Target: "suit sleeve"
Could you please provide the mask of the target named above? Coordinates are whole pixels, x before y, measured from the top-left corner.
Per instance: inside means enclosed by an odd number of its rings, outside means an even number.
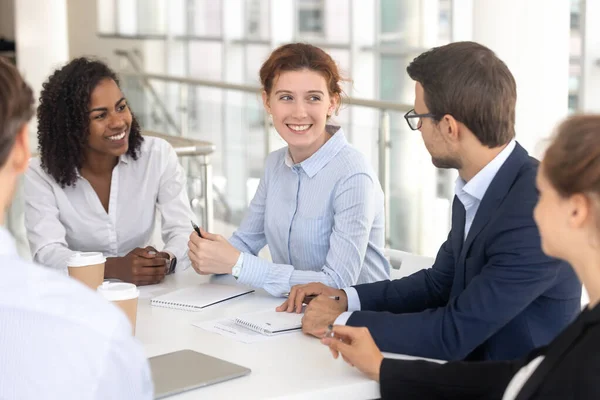
[[[452,248],[452,232],[450,232],[448,239],[441,247],[431,268],[419,271],[407,277],[392,281],[388,280],[355,286],[360,299],[361,310],[374,311],[387,311],[394,314],[419,312],[430,308],[439,307],[447,303],[452,285],[454,274],[454,258]]]
[[[384,289],[387,293],[376,303],[370,302],[372,309],[387,309],[387,312],[362,311],[353,313],[347,324],[354,326],[365,326],[369,328],[378,346],[384,351],[448,360],[461,360],[517,316],[537,298],[555,283],[556,277],[564,264],[544,255],[541,250],[539,234],[532,217],[532,205],[521,203],[518,207],[507,204],[499,222],[494,223],[498,226],[487,235],[485,248],[487,260],[480,273],[472,279],[464,290],[445,305],[418,312],[406,313],[402,307],[392,306],[394,302],[401,301],[414,294],[402,295],[395,292],[412,290],[400,282]],[[428,286],[424,284],[426,272],[422,271],[420,276],[408,277],[422,288]],[[361,304],[369,304],[368,296],[358,290]],[[415,295],[421,296],[421,289]]]

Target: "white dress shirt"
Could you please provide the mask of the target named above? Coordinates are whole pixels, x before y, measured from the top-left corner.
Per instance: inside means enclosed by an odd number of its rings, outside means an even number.
[[[187,253],[187,244],[190,232],[190,221],[193,217],[188,200],[185,174],[171,145],[163,139],[145,136],[137,161],[127,155],[121,156],[112,173],[108,213],[104,209],[96,193],[88,181],[79,174],[75,185],[63,188],[41,168],[40,159],[32,159],[25,177],[25,222],[33,260],[42,265],[65,271],[68,258],[76,251],[102,252],[106,257],[124,256],[137,247],[146,247],[154,230],[155,216],[158,209],[161,216],[162,236],[165,246],[163,250],[174,254],[178,260],[177,269],[185,269],[189,264]]]
[[[482,169],[467,183],[459,176],[455,183],[455,194],[461,202],[465,208],[465,223],[463,240],[465,241],[478,209],[485,194],[497,173],[516,147],[516,142],[513,138],[509,143],[500,153]],[[336,319],[335,324],[340,325],[345,325],[354,311],[360,311],[361,307],[360,300],[357,291],[352,287],[342,289],[346,292],[348,300],[348,311],[343,313]]]
[[[14,240],[4,227],[0,227],[0,350],[0,399],[44,399],[49,400],[82,399],[149,399],[153,399],[153,387],[148,364],[141,346],[131,334],[131,326],[123,312],[83,285],[54,271],[26,262],[18,256]]]

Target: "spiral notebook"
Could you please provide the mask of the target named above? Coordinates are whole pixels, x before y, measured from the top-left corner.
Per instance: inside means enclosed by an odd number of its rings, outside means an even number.
[[[151,305],[156,306],[183,310],[192,311],[199,311],[213,305],[235,298],[254,292],[254,290],[241,286],[235,286],[207,283],[174,291],[151,299]]]
[[[301,329],[302,325],[301,321],[304,314],[282,312],[278,312],[274,310],[270,309],[264,311],[248,314],[235,319],[235,323],[239,325],[268,336],[284,333]]]

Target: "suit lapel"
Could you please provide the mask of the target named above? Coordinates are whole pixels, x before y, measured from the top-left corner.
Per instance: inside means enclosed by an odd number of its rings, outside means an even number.
[[[456,282],[460,282],[464,281],[464,268],[460,267],[458,262],[462,249],[464,241],[464,231],[466,216],[465,208],[456,195],[454,198],[452,210],[452,228],[451,226],[452,233],[451,237],[452,241],[452,247],[454,258],[454,283],[451,290],[451,298],[457,295],[463,290],[462,286],[456,284]]]
[[[465,209],[461,201],[455,196],[453,201],[452,214],[452,249],[454,254],[455,262],[457,261],[462,249],[464,241],[464,231],[466,215],[465,213]]]
[[[466,253],[477,236],[486,225],[497,210],[502,201],[509,191],[515,180],[518,174],[520,169],[528,157],[526,150],[517,143],[513,151],[501,167],[489,186],[480,204],[462,249],[460,260],[464,260]]]

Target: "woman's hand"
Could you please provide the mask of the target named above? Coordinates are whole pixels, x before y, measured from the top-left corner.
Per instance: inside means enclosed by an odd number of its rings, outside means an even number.
[[[382,361],[384,357],[375,343],[368,329],[364,327],[352,327],[336,325],[332,329],[333,337],[326,337],[322,338],[322,343],[328,346],[334,358],[338,358],[340,353],[344,360],[351,365],[356,367],[370,378],[379,382],[380,369]]]
[[[241,253],[227,241],[223,236],[209,233],[200,228],[202,238],[195,232],[190,235],[188,245],[189,250],[188,253],[191,263],[195,271],[200,274],[231,274],[232,268],[236,263]]]
[[[135,248],[125,256],[121,257],[111,257],[107,258],[105,266],[105,278],[116,278],[126,282],[133,283],[139,286],[161,283],[169,269],[169,258],[168,253],[158,252],[153,247],[149,246],[145,248]]]

